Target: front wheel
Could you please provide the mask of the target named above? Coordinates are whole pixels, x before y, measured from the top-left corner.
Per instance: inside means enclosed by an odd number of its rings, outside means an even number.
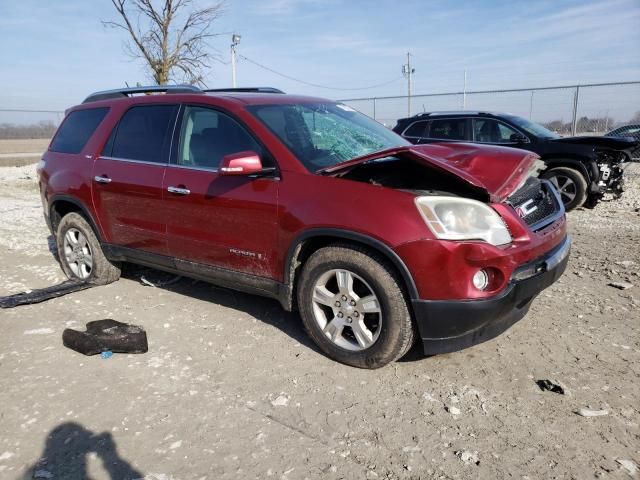
[[[583,175],[578,171],[574,169],[566,167],[557,167],[544,172],[541,177],[552,182],[559,192],[566,211],[570,211],[584,204],[587,194],[587,182]]]
[[[355,246],[337,245],[317,250],[303,266],[298,291],[298,304],[303,323],[309,335],[328,356],[340,362],[356,367],[373,369],[381,367],[403,356],[413,346],[414,328],[398,275],[377,255]]]
[[[64,216],[61,220],[57,230],[56,240],[59,260],[63,270],[69,279],[100,285],[104,285],[118,280],[121,272],[119,264],[111,262],[105,257],[98,240],[91,226],[80,214],[73,212]]]

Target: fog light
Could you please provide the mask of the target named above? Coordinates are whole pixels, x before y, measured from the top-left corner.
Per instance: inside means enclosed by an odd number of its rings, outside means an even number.
[[[479,290],[484,290],[488,286],[489,278],[488,273],[484,270],[478,270],[473,277],[472,281],[474,286]]]

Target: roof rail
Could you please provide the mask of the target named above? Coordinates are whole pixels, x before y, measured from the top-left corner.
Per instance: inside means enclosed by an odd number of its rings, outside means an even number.
[[[282,94],[286,93],[279,89],[271,87],[242,87],[238,88],[230,88],[210,89],[202,90],[205,92],[228,92],[251,93],[267,93]]]
[[[201,89],[192,85],[162,85],[160,86],[145,86],[108,90],[96,92],[89,95],[82,103],[87,103],[102,100],[128,97],[133,94],[150,93],[164,93],[168,94],[189,93],[202,93]]]
[[[494,113],[485,111],[469,110],[457,110],[455,111],[442,111],[422,112],[413,116],[415,117],[435,115],[494,115]]]

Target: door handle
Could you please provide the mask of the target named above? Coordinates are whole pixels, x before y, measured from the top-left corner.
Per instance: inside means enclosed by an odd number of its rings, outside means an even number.
[[[188,195],[191,193],[189,189],[185,188],[170,186],[167,189],[168,192],[180,195]]]
[[[107,184],[111,182],[113,180],[108,177],[103,175],[102,176],[98,175],[100,176],[95,176],[94,179],[96,182],[101,183]]]

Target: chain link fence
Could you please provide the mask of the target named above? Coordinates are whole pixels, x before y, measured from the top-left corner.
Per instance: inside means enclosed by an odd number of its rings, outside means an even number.
[[[620,125],[633,122],[640,122],[640,81],[627,82],[521,89],[462,92],[405,96],[359,98],[340,101],[390,127],[395,126],[397,119],[425,112],[466,110],[481,111],[507,112],[527,118],[563,135],[601,135]]]
[[[390,127],[395,126],[397,119],[428,111],[450,111],[459,110],[507,112],[527,118],[563,135],[601,135],[625,123],[640,123],[640,81],[537,88],[443,93],[406,96],[357,98],[340,100],[352,107]],[[15,138],[47,138],[51,136],[64,117],[64,111],[0,108],[0,139]]]

